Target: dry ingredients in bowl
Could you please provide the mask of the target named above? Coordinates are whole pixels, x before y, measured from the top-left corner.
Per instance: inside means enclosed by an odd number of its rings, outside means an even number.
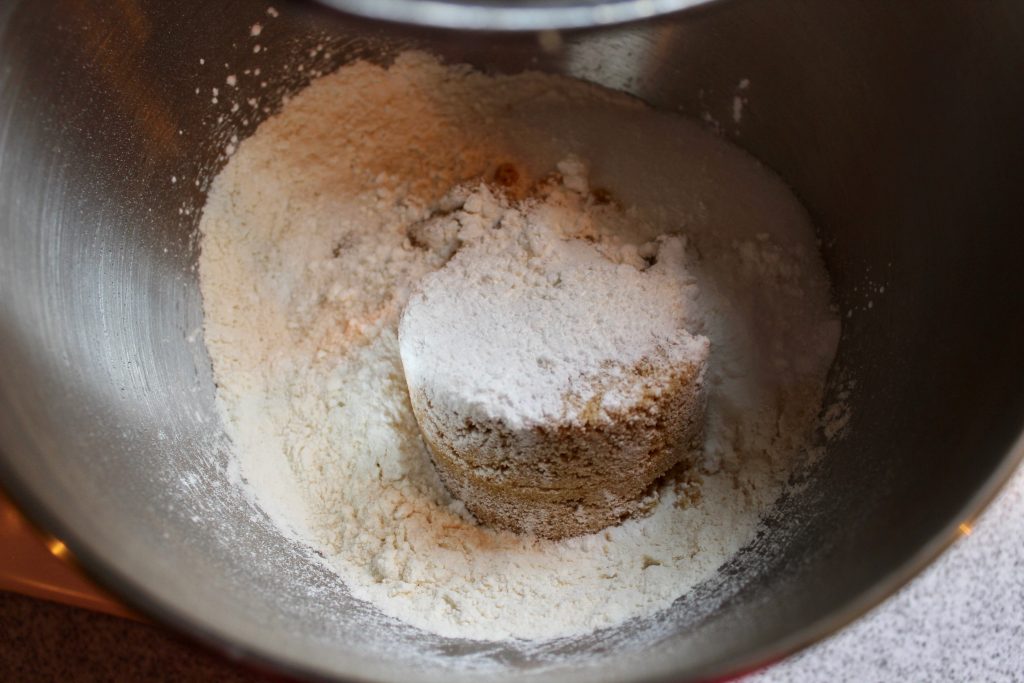
[[[218,385],[218,400],[246,487],[285,531],[318,549],[356,597],[415,626],[442,635],[486,640],[551,638],[581,634],[659,611],[711,574],[754,536],[760,519],[811,450],[811,434],[839,336],[839,320],[829,304],[829,285],[806,214],[779,179],[752,158],[680,117],[658,113],[625,96],[572,80],[546,75],[486,76],[463,66],[447,66],[422,53],[405,53],[388,68],[357,62],[313,82],[241,144],[212,185],[201,222],[200,276],[205,309],[205,336]],[[557,192],[530,205],[558,224],[570,219],[622,267],[645,268],[645,246],[660,235],[673,235],[687,303],[687,329],[709,340],[705,436],[697,465],[684,477],[669,478],[649,501],[648,512],[593,534],[555,541],[486,529],[448,494],[435,473],[410,405],[396,334],[402,309],[423,278],[441,267],[459,242],[450,240],[478,210],[489,181],[512,163],[526,183],[548,176],[568,159],[574,170],[553,178]],[[415,231],[429,219],[445,239],[432,242]],[[586,197],[615,197],[614,208]]]
[[[604,191],[591,192],[580,160],[569,158],[558,164],[558,174],[530,187],[480,185],[468,193],[461,187],[442,201],[440,214],[410,229],[418,245],[439,250],[445,266],[422,279],[402,313],[398,334],[401,359],[413,411],[444,486],[481,522],[493,528],[557,539],[597,532],[649,507],[657,498],[656,484],[670,471],[678,479],[702,442],[708,338],[689,334],[695,285],[685,266],[685,239],[668,235],[644,245],[621,244],[606,230],[627,218]]]

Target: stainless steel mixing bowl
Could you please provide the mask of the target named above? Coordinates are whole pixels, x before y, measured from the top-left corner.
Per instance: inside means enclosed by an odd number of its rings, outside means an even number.
[[[37,523],[63,539],[90,573],[138,609],[234,656],[324,678],[457,681],[477,678],[471,667],[498,666],[497,678],[519,676],[541,680],[685,680],[736,673],[774,660],[846,623],[896,589],[955,537],[958,524],[971,521],[1020,458],[1024,403],[1024,297],[1020,264],[1024,251],[1024,3],[993,0],[769,0],[726,2],[650,24],[566,35],[562,51],[544,52],[533,36],[408,32],[350,19],[310,5],[277,2],[278,19],[259,2],[9,0],[0,7],[0,470],[4,487]],[[410,44],[497,71],[543,68],[631,92],[656,106],[709,119],[789,181],[816,220],[845,326],[832,391],[855,379],[848,433],[807,476],[804,489],[780,502],[755,541],[713,578],[657,618],[643,619],[580,640],[535,644],[484,644],[444,639],[375,618],[300,546],[287,540],[229,483],[228,444],[214,410],[214,384],[202,340],[194,232],[205,189],[231,136],[249,134],[265,114],[244,102],[252,96],[271,109],[315,71],[361,57],[381,60]],[[249,70],[240,85],[240,112],[227,110],[225,76]],[[731,118],[737,83],[750,82],[741,126]]]

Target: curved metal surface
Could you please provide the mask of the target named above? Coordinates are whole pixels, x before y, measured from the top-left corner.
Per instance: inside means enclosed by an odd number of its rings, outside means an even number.
[[[1024,418],[1024,296],[1018,262],[1024,248],[1020,186],[1024,172],[1024,8],[1017,3],[778,0],[723,4],[649,24],[568,35],[561,52],[541,52],[532,36],[397,30],[292,3],[275,3],[277,19],[252,2],[4,3],[0,15],[0,480],[31,517],[63,540],[90,572],[136,607],[227,653],[300,674],[334,680],[476,680],[484,675],[465,664],[496,666],[488,677],[545,680],[697,680],[736,673],[776,659],[844,624],[897,588],[955,537],[958,524],[975,516],[1021,458]],[[355,600],[307,550],[283,537],[233,486],[227,444],[213,406],[214,385],[202,340],[194,229],[206,187],[232,136],[248,134],[266,113],[230,105],[254,98],[271,109],[313,72],[362,57],[380,60],[409,45],[497,71],[536,68],[564,73],[633,93],[655,105],[704,118],[778,171],[794,188],[816,220],[845,326],[833,387],[855,380],[848,438],[832,444],[800,493],[779,504],[756,541],[710,581],[660,615],[570,643],[489,645],[436,638],[381,618]],[[741,125],[732,118],[737,83],[750,80]],[[224,84],[228,73],[239,76],[237,92]]]
[[[324,4],[346,12],[366,18],[419,26],[454,29],[501,31],[540,31],[599,27],[647,19],[691,8],[718,0],[621,0],[601,1],[531,0],[524,2],[437,0],[319,0]]]

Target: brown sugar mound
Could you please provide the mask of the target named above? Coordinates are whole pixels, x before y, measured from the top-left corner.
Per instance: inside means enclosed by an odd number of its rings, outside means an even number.
[[[706,395],[703,379],[706,357],[702,361],[674,367],[647,362],[633,369],[628,380],[642,384],[641,398],[627,408],[612,412],[583,410],[584,420],[559,422],[513,430],[499,420],[462,419],[460,430],[442,429],[442,425],[458,424],[458,418],[436,400],[428,400],[421,388],[409,387],[413,408],[438,472],[446,487],[483,523],[491,527],[556,539],[591,533],[648,510],[656,500],[655,484],[674,466],[686,466],[702,441]]]

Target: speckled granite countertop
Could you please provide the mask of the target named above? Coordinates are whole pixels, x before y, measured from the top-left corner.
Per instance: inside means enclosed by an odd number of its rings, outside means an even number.
[[[976,525],[972,534],[959,542],[931,568],[875,611],[834,637],[763,672],[744,679],[744,683],[837,682],[877,683],[897,681],[909,683],[957,681],[1024,682],[1024,474],[1022,470]],[[0,681],[267,681],[274,680],[201,652],[154,626],[11,594],[0,593]]]
[[[957,681],[1024,682],[1024,469],[1019,470],[1003,492],[976,523],[970,537],[962,538],[932,566],[884,604],[835,636],[763,672],[745,679],[743,683],[788,683],[816,681],[868,683],[898,681],[908,683]]]

